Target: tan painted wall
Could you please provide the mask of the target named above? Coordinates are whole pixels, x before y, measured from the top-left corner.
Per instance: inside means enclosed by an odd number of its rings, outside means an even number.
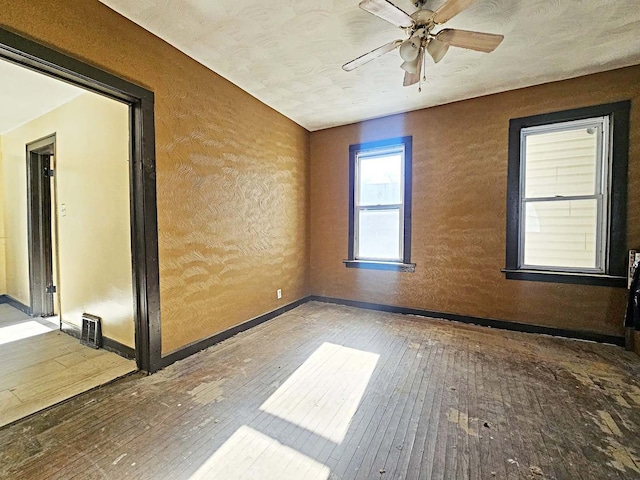
[[[8,273],[7,291],[10,295],[28,305],[29,300],[26,169],[25,144],[51,134],[56,133],[56,188],[58,200],[58,247],[60,270],[58,286],[62,320],[80,327],[82,312],[88,312],[103,318],[103,335],[131,347],[134,347],[134,329],[129,208],[129,122],[127,106],[94,94],[86,93],[58,108],[2,136],[2,147],[4,163],[4,179],[3,188],[6,198],[6,218]],[[63,203],[66,209],[66,215],[60,214]]]
[[[508,137],[509,119],[542,113],[632,98],[628,239],[629,246],[640,246],[640,65],[631,68],[479,98],[415,112],[317,132],[311,133],[311,289],[313,294],[410,307],[428,310],[621,335],[626,289],[506,280],[500,271],[505,265],[505,240]],[[413,135],[413,187],[412,260],[417,263],[416,273],[410,274],[345,268],[341,261],[347,256],[348,216],[348,146],[352,144],[404,135]]]
[[[91,63],[155,91],[155,99],[162,333],[162,352],[166,353],[305,296],[308,292],[308,173],[309,133],[302,128],[151,34],[94,0],[32,0],[26,6],[23,0],[0,0],[0,25]],[[283,300],[276,300],[276,288],[283,288]]]
[[[12,148],[12,143],[7,134],[0,136],[0,155],[2,159],[1,177],[2,185],[5,252],[5,293],[27,306],[30,305],[27,222],[26,155],[25,144],[38,139],[43,135],[32,137],[20,146]],[[5,150],[14,148],[13,152],[9,153]]]
[[[638,99],[639,67],[492,96],[311,134],[300,127],[95,0],[85,2],[33,0],[26,9],[20,0],[0,0],[0,25],[75,56],[153,90],[156,95],[156,117],[163,354],[311,293],[614,334],[620,334],[625,290],[505,280],[499,269],[504,266],[505,210],[508,118],[629,98]],[[340,261],[346,256],[347,202],[347,147],[351,143],[404,134],[414,134],[414,211],[413,258],[419,265],[415,275],[345,269]],[[640,208],[638,194],[638,109],[634,107],[632,125],[631,179],[629,245],[640,245]],[[284,298],[277,302],[274,289],[283,288]],[[311,171],[306,165],[311,147]],[[311,175],[310,201],[306,195]],[[311,258],[311,288],[308,267]]]
[[[2,172],[3,168],[2,155],[2,138],[0,137],[0,295],[6,294],[6,269],[5,246],[6,238],[5,240],[4,219],[4,188],[1,188],[3,184],[3,177]]]

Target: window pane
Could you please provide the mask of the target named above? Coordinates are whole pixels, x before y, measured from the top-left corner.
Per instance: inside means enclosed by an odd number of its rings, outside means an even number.
[[[524,243],[524,265],[581,268],[597,268],[596,258],[597,244],[597,199],[582,200],[541,202],[527,202],[526,207],[525,234]]]
[[[594,195],[596,191],[599,128],[591,127],[582,127],[564,131],[544,133],[535,133],[526,135],[525,164],[525,192],[526,198],[587,195]]]
[[[371,157],[360,157],[359,184],[359,206],[385,205],[392,205],[402,203],[402,193],[401,189],[402,171],[402,154],[399,153],[390,155]]]
[[[358,248],[358,258],[363,258],[389,260],[401,260],[400,247],[400,209],[392,209],[390,210],[360,210],[359,215]]]

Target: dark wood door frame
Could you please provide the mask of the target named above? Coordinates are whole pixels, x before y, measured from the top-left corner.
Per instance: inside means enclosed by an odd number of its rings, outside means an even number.
[[[122,102],[129,105],[131,145],[130,150],[131,165],[130,180],[132,257],[134,296],[136,360],[140,369],[151,373],[161,368],[160,302],[156,186],[154,96],[153,92],[97,68],[82,61],[61,53],[16,34],[0,28],[0,58],[52,77]]]
[[[53,247],[52,240],[51,173],[50,158],[55,152],[55,134],[27,144],[27,210],[29,269],[30,297],[30,309],[32,315],[48,317],[54,315]]]

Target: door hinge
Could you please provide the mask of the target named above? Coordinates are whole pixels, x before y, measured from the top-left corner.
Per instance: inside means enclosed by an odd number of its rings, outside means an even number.
[[[57,289],[55,285],[51,285],[46,288],[46,293],[51,294],[56,293],[57,291]]]
[[[45,169],[44,174],[45,177],[54,177],[55,173],[55,170],[46,168],[48,169]]]

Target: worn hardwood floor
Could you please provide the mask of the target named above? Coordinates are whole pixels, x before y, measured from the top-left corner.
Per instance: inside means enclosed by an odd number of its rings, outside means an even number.
[[[312,302],[148,377],[132,376],[88,393],[0,431],[0,477],[15,479],[319,479],[640,479],[640,358],[618,347],[496,330]]]
[[[56,326],[42,319],[32,318],[7,304],[0,304],[0,427],[131,372],[137,369],[135,362],[103,350],[95,350],[80,344],[78,340],[58,330]]]

